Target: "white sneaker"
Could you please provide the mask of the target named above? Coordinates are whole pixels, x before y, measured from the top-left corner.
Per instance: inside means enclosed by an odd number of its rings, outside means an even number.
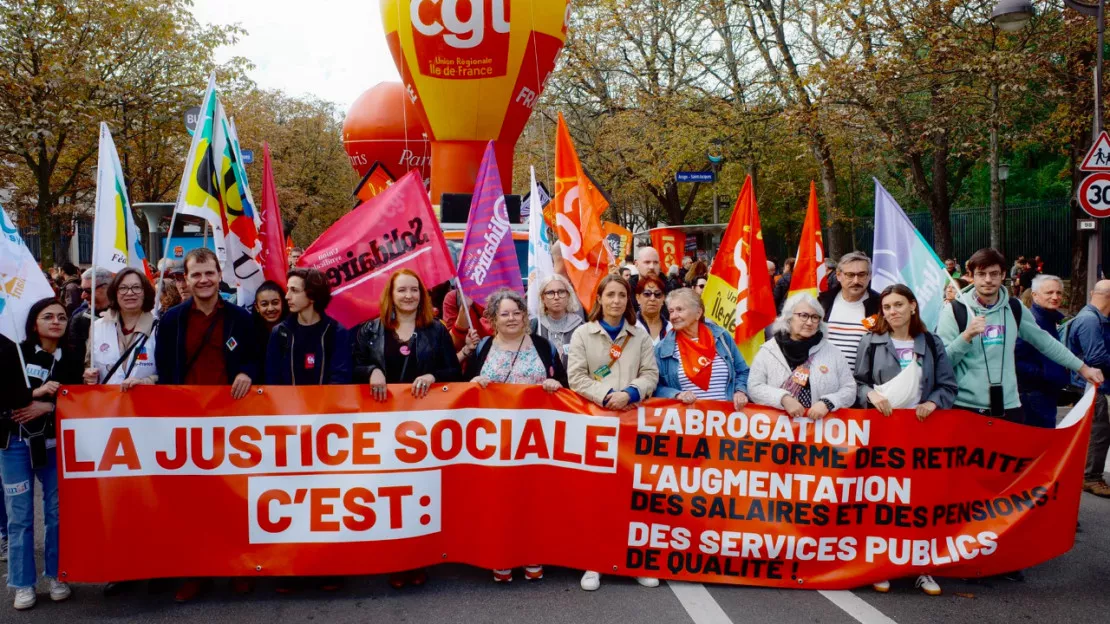
[[[586,571],[583,576],[580,583],[581,588],[586,591],[594,591],[600,588],[600,573],[595,571]]]
[[[0,541],[0,562],[4,562],[8,561],[9,551],[8,539],[3,537]]]
[[[891,586],[889,580],[885,580],[873,584],[872,586],[874,591],[882,593],[886,593],[890,591]]]
[[[647,577],[636,577],[636,581],[642,586],[650,588],[659,587],[659,581],[657,578]]]
[[[49,594],[52,601],[59,602],[68,599],[72,593],[71,589],[67,583],[59,581],[55,578],[48,576],[50,588]]]
[[[915,586],[923,590],[927,595],[934,596],[938,596],[942,594],[941,586],[929,575],[920,575],[917,579]]]
[[[34,587],[26,587],[24,588],[17,588],[15,592],[15,596],[13,605],[16,610],[24,610],[29,609],[35,606],[37,599]]]

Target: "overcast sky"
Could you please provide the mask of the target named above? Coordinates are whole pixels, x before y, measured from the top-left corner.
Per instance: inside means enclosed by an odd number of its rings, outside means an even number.
[[[194,0],[194,14],[200,23],[240,24],[250,33],[234,46],[217,50],[217,61],[222,62],[236,54],[251,59],[257,67],[249,76],[262,88],[283,90],[292,95],[310,94],[337,103],[343,114],[363,91],[379,82],[400,79],[384,39],[378,0]]]

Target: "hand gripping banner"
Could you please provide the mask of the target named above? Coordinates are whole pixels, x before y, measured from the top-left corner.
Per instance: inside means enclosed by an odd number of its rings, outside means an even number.
[[[1035,429],[954,410],[938,411],[921,423],[907,409],[885,419],[875,411],[841,410],[816,423],[753,405],[738,413],[722,402],[648,401],[644,408],[621,413],[605,412],[565,390],[550,396],[537,386],[451,384],[417,400],[402,386],[391,386],[389,401],[377,404],[361,386],[302,388],[257,387],[242,401],[232,401],[226,388],[138,387],[124,394],[114,387],[65,388],[58,402],[61,491],[61,573],[67,581],[92,582],[160,577],[377,574],[452,561],[492,569],[539,563],[618,574],[776,587],[840,589],[921,573],[972,578],[1028,567],[1063,554],[1073,545],[1093,395],[1089,393],[1058,430]]]

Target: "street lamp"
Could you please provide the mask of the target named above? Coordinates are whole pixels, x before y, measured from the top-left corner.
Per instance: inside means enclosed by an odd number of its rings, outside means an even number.
[[[1028,0],[999,0],[992,12],[992,21],[1002,30],[1008,32],[1017,32],[1026,26],[1034,15],[1033,3]]]
[[[715,226],[719,222],[719,204],[717,190],[717,183],[720,169],[724,161],[723,148],[724,141],[718,137],[711,140],[706,152],[706,156],[714,174],[713,185],[714,198],[713,199],[713,222]]]
[[[1102,111],[1105,16],[1106,0],[1064,0],[1064,4],[1082,14],[1096,18],[1097,39],[1096,62],[1094,72],[1095,92],[1092,140],[1096,142],[1103,128],[1103,120]],[[1022,29],[1033,17],[1033,9],[1030,0],[999,0],[992,12],[992,20],[1000,29],[1011,32]],[[1099,257],[1101,253],[1101,219],[1097,219],[1097,229],[1091,233],[1088,242],[1087,283],[1088,292],[1093,291],[1098,275]]]

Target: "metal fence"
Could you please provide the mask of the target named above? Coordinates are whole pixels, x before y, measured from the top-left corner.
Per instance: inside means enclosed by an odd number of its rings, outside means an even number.
[[[1071,272],[1071,244],[1076,233],[1070,219],[1069,199],[1062,199],[1007,206],[1005,210],[1004,252],[1010,261],[1020,255],[1043,257],[1046,272],[1067,278]],[[950,213],[955,257],[962,263],[976,251],[990,245],[990,207],[956,209]],[[779,261],[796,253],[800,231],[784,236],[768,236],[765,240],[768,256]],[[857,219],[854,235],[854,248],[872,256],[874,225],[872,218]],[[926,212],[908,214],[911,221],[929,244],[935,246],[934,230],[930,214]],[[1110,240],[1104,240],[1103,258],[1110,252]],[[827,228],[823,234],[828,241]]]
[[[77,263],[81,265],[90,265],[92,260],[92,220],[84,218],[79,218],[73,222],[73,229],[60,226],[56,232],[53,248],[53,257],[55,265],[70,261],[69,253],[74,229],[77,237],[78,255]],[[20,227],[20,235],[36,260],[41,262],[42,258],[41,242],[38,228],[34,226]]]

